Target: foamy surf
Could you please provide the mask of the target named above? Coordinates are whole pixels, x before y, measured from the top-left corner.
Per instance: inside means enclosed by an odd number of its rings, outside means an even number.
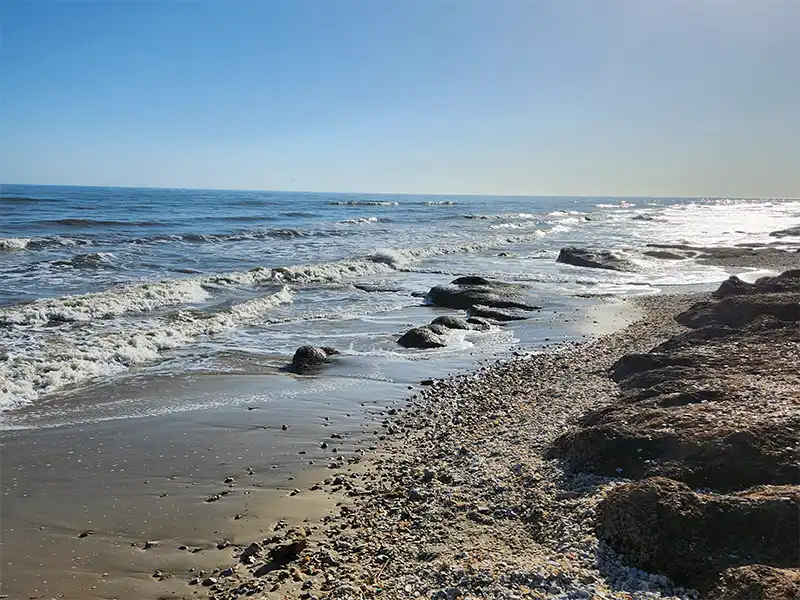
[[[293,296],[289,288],[284,287],[276,293],[237,304],[219,312],[207,314],[188,311],[179,311],[151,322],[119,324],[116,329],[98,334],[90,329],[80,328],[49,335],[35,343],[8,352],[0,364],[0,410],[20,408],[47,394],[101,377],[113,376],[126,371],[132,367],[157,360],[164,351],[186,346],[200,337],[218,334],[226,330],[260,322],[273,307],[292,301]]]

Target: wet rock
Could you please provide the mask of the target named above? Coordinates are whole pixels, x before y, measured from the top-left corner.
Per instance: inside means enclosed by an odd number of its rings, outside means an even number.
[[[465,318],[450,316],[441,316],[434,319],[431,323],[443,326],[449,329],[471,330],[472,328]]]
[[[517,309],[508,309],[494,308],[482,305],[475,305],[470,307],[467,312],[468,316],[468,321],[472,322],[475,318],[488,319],[501,322],[524,320],[531,317],[531,313]],[[487,321],[481,321],[484,323]]]
[[[450,328],[449,328],[442,324],[436,323],[432,323],[426,326],[425,326],[431,331],[438,335],[445,335],[450,332]]]
[[[212,577],[208,577],[202,581],[202,585],[206,587],[210,587],[216,584],[218,581],[216,578]]]
[[[706,596],[707,600],[797,600],[800,596],[800,569],[780,569],[763,565],[749,565],[741,567],[726,569]]]
[[[521,285],[489,280],[481,277],[462,277],[456,279],[449,285],[434,286],[428,293],[425,300],[430,304],[446,308],[465,309],[477,304],[498,308],[517,308],[527,310],[534,310],[538,308],[530,303],[527,296],[530,292],[529,287]]]
[[[784,237],[796,236],[800,236],[800,226],[796,226],[769,233],[771,235],[769,236],[781,238]]]
[[[650,257],[665,260],[683,260],[689,257],[686,255],[680,254],[664,250],[653,250],[649,251],[644,251],[643,254]]]
[[[631,262],[610,251],[602,250],[592,250],[574,247],[566,247],[561,249],[557,258],[556,262],[577,266],[602,269],[622,271],[635,271],[635,265]]]
[[[306,549],[308,544],[305,537],[299,537],[289,542],[279,545],[269,550],[269,557],[276,562],[288,562],[295,559],[299,553]]]
[[[766,564],[777,567],[792,567],[800,562],[800,547],[797,543],[797,532],[800,525],[800,486],[765,486],[732,495],[697,494],[684,484],[664,478],[650,478],[637,483],[622,485],[611,491],[597,508],[598,534],[630,562],[647,571],[665,573],[678,583],[708,588],[723,569],[754,563]]]
[[[467,319],[467,323],[475,330],[481,331],[485,331],[491,329],[496,322],[487,318],[476,316],[472,316]]]
[[[382,285],[378,284],[362,283],[354,283],[353,287],[359,290],[372,293],[396,293],[404,291],[399,287]]]
[[[329,362],[329,356],[340,353],[336,350],[329,347],[323,347],[319,348],[311,346],[302,346],[296,350],[291,363],[291,369],[298,373],[304,373],[315,369]]]
[[[447,341],[439,334],[435,333],[430,327],[424,326],[411,329],[400,337],[397,341],[398,344],[406,348],[412,348],[425,349],[446,347]]]

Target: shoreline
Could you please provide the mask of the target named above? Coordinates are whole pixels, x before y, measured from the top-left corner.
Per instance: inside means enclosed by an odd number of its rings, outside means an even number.
[[[263,577],[253,578],[245,564],[225,576],[204,572],[211,599],[220,600],[238,597],[242,593],[263,593],[264,598],[364,597],[405,598],[512,597],[631,598],[627,590],[613,590],[602,583],[610,571],[629,575],[628,569],[611,558],[601,574],[595,563],[607,550],[592,537],[586,516],[613,482],[605,477],[569,475],[553,461],[544,458],[545,448],[586,410],[613,399],[614,385],[603,373],[623,353],[646,349],[682,329],[671,320],[676,309],[686,307],[706,294],[676,294],[635,299],[642,316],[622,330],[546,353],[524,355],[512,360],[494,362],[469,374],[438,381],[410,399],[410,408],[387,419],[388,429],[396,431],[396,437],[369,454],[362,463],[335,471],[324,481],[301,494],[322,494],[337,503],[339,515],[330,515],[314,531],[303,563],[278,566]],[[644,582],[663,593],[657,597],[697,598],[694,591],[675,588],[659,575],[636,574],[636,585]],[[541,588],[545,596],[530,595]],[[548,514],[547,526],[538,521]]]
[[[549,447],[588,411],[613,404],[620,391],[607,372],[623,354],[644,352],[684,329],[673,317],[709,294],[704,292],[633,297],[616,304],[596,303],[573,328],[596,339],[538,346],[537,352],[509,349],[512,359],[478,361],[475,369],[453,377],[436,374],[409,398],[394,384],[379,401],[362,402],[363,414],[345,416],[345,404],[332,408],[336,423],[315,416],[316,424],[339,436],[320,443],[319,431],[301,431],[277,470],[262,452],[257,463],[242,450],[255,430],[280,427],[281,417],[237,408],[214,411],[215,422],[203,423],[202,411],[175,417],[172,422],[198,421],[193,448],[208,446],[206,455],[184,461],[176,474],[161,459],[179,456],[172,445],[154,446],[152,440],[168,441],[171,433],[135,428],[144,438],[124,441],[105,467],[89,472],[83,493],[89,498],[121,491],[113,483],[126,468],[125,450],[137,446],[151,464],[139,464],[135,477],[160,484],[115,497],[110,511],[143,515],[137,504],[144,499],[158,512],[152,521],[173,519],[159,538],[137,536],[130,528],[93,530],[90,512],[80,515],[81,502],[61,495],[76,472],[38,454],[13,477],[13,488],[39,467],[57,470],[55,494],[67,513],[38,528],[50,530],[34,553],[41,570],[20,574],[28,581],[41,580],[42,588],[22,591],[32,597],[47,598],[57,593],[66,598],[208,597],[227,600],[249,593],[265,598],[366,597],[399,598],[528,597],[628,599],[671,598],[695,600],[697,591],[674,585],[667,577],[629,567],[594,534],[593,515],[608,491],[625,483],[619,476],[576,475],[545,455]],[[273,546],[297,535],[308,540],[299,564],[264,561]],[[24,547],[37,522],[35,497],[24,504],[35,516],[5,533],[4,547]],[[109,423],[97,425],[103,433],[82,449],[103,456],[117,440]],[[158,508],[157,498],[170,497],[171,513]],[[64,575],[72,581],[48,590],[49,582]],[[247,547],[254,548],[243,565],[236,561]],[[49,446],[50,451],[69,442],[61,440]],[[57,427],[41,436],[60,436]],[[641,314],[631,324],[632,306]]]

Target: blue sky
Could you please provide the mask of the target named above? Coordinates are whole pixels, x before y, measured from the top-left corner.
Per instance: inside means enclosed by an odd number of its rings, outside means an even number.
[[[588,195],[719,195],[800,196],[800,3],[795,0],[260,0],[247,1],[161,0],[0,0],[0,58],[2,69],[0,182],[339,191]]]

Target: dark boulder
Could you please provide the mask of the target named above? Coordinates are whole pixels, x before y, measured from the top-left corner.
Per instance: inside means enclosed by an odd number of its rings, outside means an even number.
[[[523,310],[509,308],[507,309],[497,308],[481,305],[470,306],[467,312],[468,317],[468,322],[472,322],[472,319],[477,318],[489,319],[495,321],[504,322],[511,321],[524,320],[529,318],[530,314]]]
[[[406,348],[428,349],[445,347],[447,344],[446,340],[440,335],[427,326],[410,329],[397,340],[398,344]]]
[[[770,236],[779,238],[793,236],[791,237],[800,236],[800,226],[792,227],[770,233]]]
[[[329,347],[324,347],[302,346],[295,351],[290,368],[296,372],[301,373],[315,369],[324,364],[329,362],[329,356],[340,353],[336,350]]]
[[[436,334],[440,335],[444,335],[449,334],[450,328],[440,323],[432,323],[426,326],[430,330]]]
[[[726,569],[720,576],[706,596],[707,600],[800,600],[800,569],[783,569],[760,565],[748,565]]]
[[[528,296],[530,291],[527,286],[489,280],[482,277],[471,276],[457,278],[448,285],[435,286],[427,293],[426,300],[429,304],[442,307],[460,309],[466,309],[475,304],[480,304],[497,308],[519,308],[527,310],[534,310],[539,307],[531,305]]]
[[[583,267],[622,271],[632,271],[636,270],[635,265],[627,260],[610,251],[602,250],[592,250],[574,247],[566,247],[561,249],[557,258],[556,262]]]
[[[434,319],[430,324],[438,324],[450,329],[455,329],[468,330],[472,328],[465,318],[451,316],[441,316]]]
[[[797,565],[800,560],[800,547],[797,543],[797,532],[800,527],[800,488],[796,486],[766,486],[731,495],[698,494],[682,483],[659,477],[620,486],[610,491],[597,510],[597,533],[617,551],[624,554],[629,563],[645,570],[667,574],[677,583],[708,590],[721,572],[727,568],[756,563],[785,568]]]

